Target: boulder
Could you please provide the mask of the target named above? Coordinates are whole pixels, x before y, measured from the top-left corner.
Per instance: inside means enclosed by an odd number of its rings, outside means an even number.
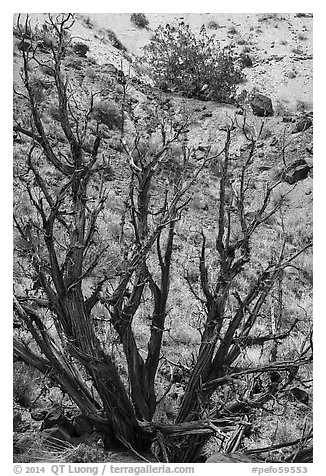
[[[206,463],[253,463],[257,461],[254,459],[244,454],[240,453],[215,453],[209,457],[206,461]]]
[[[292,185],[307,178],[310,171],[312,167],[308,165],[308,163],[303,159],[299,159],[299,160],[295,162],[287,169],[286,174],[284,178],[284,181],[291,185]]]
[[[251,106],[253,111],[253,114],[257,116],[262,117],[272,116],[274,113],[271,99],[268,97],[264,95],[257,93],[256,93],[253,98],[251,102]]]
[[[306,405],[310,404],[309,403],[309,396],[307,392],[306,391],[296,387],[291,389],[288,391],[292,394],[295,399]]]
[[[307,117],[301,117],[296,123],[292,131],[292,134],[303,132],[312,126],[312,122],[311,118]]]

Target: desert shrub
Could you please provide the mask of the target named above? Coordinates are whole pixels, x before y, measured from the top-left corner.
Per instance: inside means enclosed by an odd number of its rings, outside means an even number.
[[[296,103],[296,110],[299,112],[306,112],[307,108],[308,110],[308,105],[305,101],[301,100],[297,100]]]
[[[298,40],[304,41],[307,40],[307,37],[304,35],[300,33],[299,35],[298,33]]]
[[[92,462],[96,463],[103,462],[107,461],[108,456],[104,449],[99,446],[95,444],[91,445],[82,443],[77,446],[71,449],[65,451],[64,457],[64,461],[68,463],[92,463]]]
[[[91,19],[89,18],[91,17],[87,17],[83,19],[83,21],[84,25],[90,29],[93,29],[94,27],[94,25]]]
[[[109,40],[115,48],[116,48],[121,51],[127,51],[127,49],[117,37],[114,31],[109,29],[107,29],[106,32],[107,35]]]
[[[89,52],[89,48],[86,44],[79,42],[80,43],[76,43],[73,45],[73,49],[75,53],[75,54],[81,57],[86,57],[88,50]]]
[[[143,13],[132,13],[130,17],[131,22],[139,28],[145,28],[148,26],[149,22],[145,14]]]
[[[248,54],[242,53],[241,52],[240,57],[241,61],[243,66],[246,67],[251,67],[253,66],[253,62],[251,58]]]
[[[253,50],[252,49],[250,45],[246,45],[242,50],[242,52],[243,54],[248,53],[249,53]]]
[[[278,19],[278,17],[277,13],[263,13],[265,14],[260,14],[258,17],[258,22],[262,22],[270,20],[274,20]]]
[[[277,116],[287,116],[290,114],[290,110],[289,109],[284,102],[278,99],[274,102],[274,114]]]
[[[207,24],[207,28],[210,29],[219,29],[220,27],[219,23],[214,20],[210,20]]]
[[[51,89],[51,84],[39,76],[33,74],[31,78],[31,92],[33,95],[34,100],[37,104],[41,104],[43,102],[47,99],[48,94],[47,90]]]
[[[214,36],[209,37],[203,25],[198,38],[184,22],[180,22],[177,26],[170,25],[158,26],[149,44],[144,49],[144,55],[140,63],[147,68],[147,73],[158,87],[164,90],[175,90],[185,96],[198,98],[204,100],[212,100],[228,102],[234,101],[237,85],[244,80],[243,67],[239,58],[233,56],[232,50],[228,47],[222,49]]]
[[[237,41],[237,44],[240,45],[244,45],[246,44],[246,40],[245,39],[240,37]]]
[[[296,47],[292,49],[292,53],[299,55],[302,55],[303,54],[303,50],[299,47]]]
[[[23,363],[16,363],[14,367],[13,382],[13,396],[15,401],[25,408],[29,408],[31,404],[32,399],[33,387],[33,380],[31,377],[31,372],[27,365]]]
[[[228,34],[233,35],[237,34],[238,32],[238,31],[234,26],[230,26],[232,27],[228,28]]]
[[[287,77],[291,79],[293,79],[297,76],[297,72],[296,69],[293,68],[293,69],[286,72],[285,75]]]
[[[77,57],[74,55],[70,55],[65,58],[65,66],[71,69],[81,70],[83,67],[83,61],[81,58]]]
[[[61,118],[60,112],[58,107],[54,105],[50,105],[48,109],[48,112],[50,116],[51,117],[56,121],[60,122]]]
[[[92,113],[93,118],[100,123],[106,125],[110,129],[121,129],[122,125],[122,119],[120,110],[110,101],[98,101],[94,106]]]
[[[284,39],[280,41],[280,44],[284,46],[286,46],[288,43],[288,41]]]
[[[304,18],[311,17],[314,15],[311,13],[297,13],[296,12],[295,17],[300,18]]]
[[[86,76],[92,80],[95,80],[96,76],[96,72],[93,67],[88,66],[90,67],[87,67],[85,73],[86,71]]]

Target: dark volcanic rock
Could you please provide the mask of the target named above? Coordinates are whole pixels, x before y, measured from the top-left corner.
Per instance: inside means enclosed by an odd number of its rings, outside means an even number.
[[[272,116],[274,113],[271,99],[268,97],[264,95],[256,93],[251,102],[251,106],[253,111],[253,114],[257,116],[262,117]]]
[[[295,399],[306,405],[308,405],[309,401],[309,396],[307,392],[299,388],[296,387],[289,390],[289,392],[293,395]]]
[[[284,178],[284,181],[292,185],[298,182],[307,178],[310,171],[312,167],[308,165],[308,163],[303,159],[299,159],[299,160],[295,162],[287,169],[286,174]]]
[[[312,122],[311,118],[307,117],[302,117],[304,118],[299,119],[297,123],[295,125],[292,131],[292,134],[299,133],[297,132],[302,132],[306,130],[312,126]]]

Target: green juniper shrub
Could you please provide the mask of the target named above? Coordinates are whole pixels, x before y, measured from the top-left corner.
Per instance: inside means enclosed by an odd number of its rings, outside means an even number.
[[[214,20],[210,20],[207,25],[207,28],[210,29],[219,29],[220,27],[219,23]]]
[[[221,48],[214,35],[209,37],[204,26],[200,30],[198,37],[193,33],[188,24],[181,22],[177,26],[171,25],[159,26],[155,31],[149,44],[144,47],[144,55],[140,63],[146,69],[148,74],[159,88],[166,91],[173,90],[187,97],[197,98],[203,100],[211,100],[232,103],[235,97],[237,86],[244,80],[243,67],[239,58],[234,56],[231,47]]]
[[[131,22],[139,28],[147,28],[149,22],[145,14],[143,13],[132,13],[130,18]]]

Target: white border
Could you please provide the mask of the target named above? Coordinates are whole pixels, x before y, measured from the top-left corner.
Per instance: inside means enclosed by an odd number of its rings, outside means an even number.
[[[1,419],[7,418],[2,428],[1,457],[3,463],[8,462],[8,471],[3,469],[2,474],[12,474],[12,363],[12,306],[11,302],[12,288],[12,73],[12,14],[19,12],[41,12],[46,9],[55,12],[67,11],[91,13],[90,6],[94,12],[103,12],[107,10],[113,13],[140,11],[144,12],[177,13],[183,12],[198,13],[198,6],[204,12],[239,13],[275,12],[282,13],[303,11],[314,13],[314,168],[314,233],[315,237],[314,254],[314,317],[316,357],[314,367],[315,382],[314,387],[315,441],[314,464],[309,466],[308,474],[322,474],[326,471],[321,468],[324,456],[325,386],[326,377],[324,365],[325,314],[324,310],[325,278],[324,274],[325,256],[325,213],[324,209],[325,199],[325,160],[323,134],[325,135],[325,74],[324,74],[326,38],[325,25],[326,9],[322,7],[322,2],[301,0],[295,2],[285,1],[262,2],[254,1],[244,2],[205,2],[174,1],[168,0],[161,3],[155,2],[115,2],[111,5],[107,2],[56,1],[51,7],[39,1],[25,2],[21,1],[7,2],[2,8],[2,22],[0,30],[1,40],[1,74],[2,100],[1,121],[2,165],[1,169],[2,183],[0,187],[1,227],[1,272],[0,276],[1,308],[1,341],[0,345],[2,366]],[[208,464],[204,474],[216,474],[217,469]],[[242,464],[234,474],[245,474]],[[223,474],[232,474],[224,468]],[[202,474],[203,465],[200,470],[196,474]]]

